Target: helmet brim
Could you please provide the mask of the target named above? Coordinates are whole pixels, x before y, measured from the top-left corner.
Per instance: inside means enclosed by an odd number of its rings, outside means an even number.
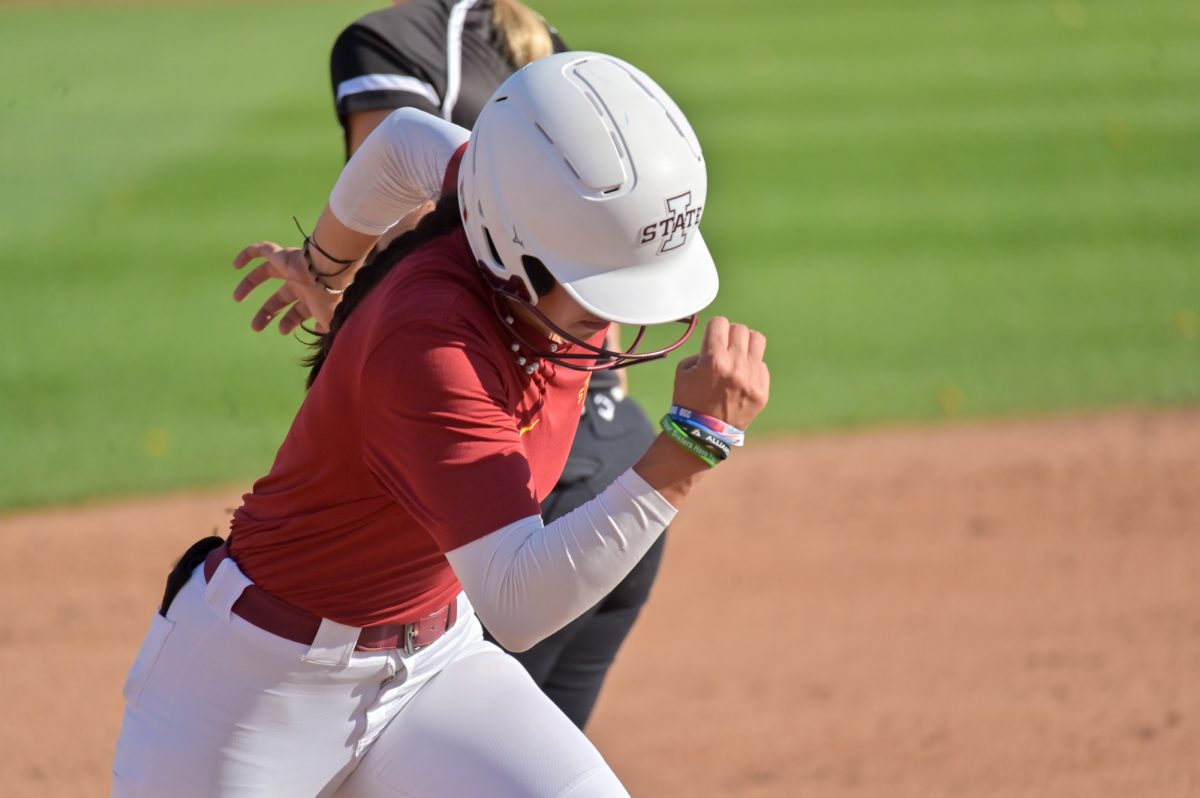
[[[613,322],[635,325],[654,325],[684,319],[701,311],[715,299],[719,286],[718,274],[712,257],[698,229],[687,234],[695,237],[683,251],[651,262],[599,273],[586,273],[595,268],[590,266],[573,269],[571,264],[556,263],[553,271],[555,277],[571,297],[590,313]]]

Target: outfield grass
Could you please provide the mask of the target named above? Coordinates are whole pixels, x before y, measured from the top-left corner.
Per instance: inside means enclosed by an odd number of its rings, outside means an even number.
[[[1178,404],[1200,400],[1200,6],[1175,0],[1058,0],[886,2],[652,2],[558,0],[537,3],[573,45],[621,54],[657,77],[688,112],[706,148],[712,178],[704,230],[722,268],[723,290],[714,310],[759,326],[770,335],[773,402],[756,429],[783,430],[1127,404]],[[320,4],[0,7],[0,258],[11,342],[0,351],[0,508],[248,478],[266,469],[302,393],[297,341],[248,331],[251,309],[228,301],[236,277],[227,262],[240,246],[263,236],[293,242],[292,214],[313,220],[340,163],[340,141],[326,81],[327,47],[339,27],[377,4],[339,0]],[[635,370],[635,390],[649,408],[661,408],[669,395],[670,366]]]

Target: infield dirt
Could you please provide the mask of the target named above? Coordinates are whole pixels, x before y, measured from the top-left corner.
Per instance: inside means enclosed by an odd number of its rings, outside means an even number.
[[[889,796],[893,798],[1036,796],[1103,798],[1200,796],[1200,408],[818,436],[753,444],[711,476],[672,529],[656,592],[614,669],[588,732],[636,796]],[[245,485],[229,490],[0,517],[0,695],[6,718],[0,729],[0,796],[49,798],[107,794],[109,761],[121,714],[120,685],[160,592],[166,567],[194,538],[224,526]]]

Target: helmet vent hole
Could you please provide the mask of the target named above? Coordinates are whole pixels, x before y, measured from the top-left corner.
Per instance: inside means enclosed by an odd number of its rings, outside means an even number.
[[[486,218],[485,214],[482,207],[481,201],[477,201],[477,208],[481,219]]]
[[[541,125],[535,122],[535,127],[543,136],[549,143],[554,144],[554,142],[550,135],[546,131]]]
[[[565,163],[577,180],[582,180],[582,177],[578,171],[571,162],[570,160],[564,157],[563,159]]]
[[[550,292],[556,284],[556,280],[541,260],[529,255],[523,255],[521,261],[531,285],[537,296],[541,297]]]
[[[503,263],[494,244],[493,240],[488,229],[484,226],[483,230],[490,254],[497,267],[502,269],[506,268]]]

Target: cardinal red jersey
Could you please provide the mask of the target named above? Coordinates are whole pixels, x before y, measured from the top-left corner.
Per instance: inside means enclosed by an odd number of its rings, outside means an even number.
[[[352,626],[414,620],[448,602],[461,589],[443,553],[537,512],[561,473],[574,437],[588,374],[544,362],[531,375],[516,359],[530,353],[513,350],[511,334],[491,310],[490,296],[461,229],[421,247],[389,272],[347,319],[279,451],[270,473],[255,484],[232,520],[232,553],[247,576],[270,593],[310,612]]]

